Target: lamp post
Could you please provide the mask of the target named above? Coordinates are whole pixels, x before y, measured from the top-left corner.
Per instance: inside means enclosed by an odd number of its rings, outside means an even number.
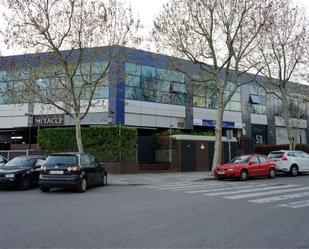
[[[169,161],[171,164],[172,160],[172,138],[171,137],[172,133],[171,129],[173,126],[174,125],[170,125],[169,130]]]
[[[122,158],[121,143],[121,125],[119,122],[119,151],[120,159],[119,160],[121,164]]]
[[[32,123],[31,125],[28,121],[28,148],[30,151],[31,147],[31,137]],[[29,117],[33,117],[33,114],[30,112],[26,113],[25,112],[25,116]],[[32,122],[33,124],[33,119]]]

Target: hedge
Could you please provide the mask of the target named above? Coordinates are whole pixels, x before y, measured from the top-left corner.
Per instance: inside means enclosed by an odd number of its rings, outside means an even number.
[[[137,132],[136,128],[130,128],[123,126],[92,126],[90,127],[82,127],[82,138],[84,151],[92,154],[102,161],[116,162],[120,161],[132,162],[136,161],[137,147]],[[75,136],[75,128],[67,127],[69,128],[46,128],[38,130],[38,142],[41,149],[46,153],[64,152],[77,151],[77,148]]]
[[[254,145],[255,154],[256,153],[267,155],[272,151],[283,150],[287,150],[289,149],[289,145],[287,144],[284,144],[280,145]],[[297,144],[296,146],[296,150],[300,150],[309,153],[309,146],[308,146],[301,144]]]

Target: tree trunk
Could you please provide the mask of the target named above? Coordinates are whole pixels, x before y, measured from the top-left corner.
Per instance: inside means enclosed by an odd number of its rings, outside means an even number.
[[[217,166],[221,164],[222,143],[222,134],[223,114],[224,110],[223,99],[223,94],[219,93],[221,94],[218,94],[218,100],[216,113],[216,117],[215,136],[215,140],[214,153],[212,167],[212,171],[214,171]]]
[[[283,112],[283,116],[285,124],[287,131],[289,143],[289,150],[294,150],[295,148],[295,141],[296,143],[293,133],[292,128],[290,122],[290,116],[288,106],[288,100],[286,94],[282,88],[281,90],[282,102]]]
[[[76,140],[78,151],[79,152],[84,152],[82,141],[81,132],[81,123],[80,116],[81,115],[77,114],[75,116],[75,130]]]

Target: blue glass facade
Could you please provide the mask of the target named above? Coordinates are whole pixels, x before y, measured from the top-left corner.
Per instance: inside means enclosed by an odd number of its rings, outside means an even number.
[[[216,87],[214,82],[210,81],[201,83],[200,81],[194,81],[193,84],[193,103],[194,107],[213,109],[217,109],[217,104]],[[236,111],[240,112],[241,110],[241,106],[240,89],[237,89],[237,90],[234,94],[231,99],[227,104],[225,108],[225,110],[230,111]],[[227,96],[231,93],[234,84],[230,82],[229,82],[225,90],[226,97]]]
[[[125,68],[126,87],[125,92],[125,98],[127,99],[161,103],[177,105],[185,105],[187,91],[184,74],[179,72],[148,66],[140,65],[132,63],[126,63]]]
[[[36,68],[15,70],[12,72],[0,71],[0,104],[32,103],[37,102],[42,102],[45,97],[55,101],[69,100],[69,96],[65,87],[67,81],[66,80],[63,73],[55,67],[51,69],[47,70],[45,68],[37,67]],[[106,68],[107,63],[103,62],[99,62],[97,63],[83,63],[81,69],[77,70],[74,75],[73,78],[75,94],[81,93],[81,100],[88,100],[93,90],[93,83],[101,77],[100,72]],[[107,76],[99,80],[94,94],[93,99],[104,99],[108,98],[108,78]],[[26,88],[30,86],[35,87],[38,93],[34,96]],[[82,89],[82,85],[86,83],[91,83]]]

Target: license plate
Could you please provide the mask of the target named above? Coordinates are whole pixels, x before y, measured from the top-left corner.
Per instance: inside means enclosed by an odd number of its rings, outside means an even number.
[[[63,171],[59,170],[52,170],[48,173],[53,174],[63,174]]]
[[[218,175],[224,175],[226,173],[221,171],[220,171],[216,173],[218,173]]]

